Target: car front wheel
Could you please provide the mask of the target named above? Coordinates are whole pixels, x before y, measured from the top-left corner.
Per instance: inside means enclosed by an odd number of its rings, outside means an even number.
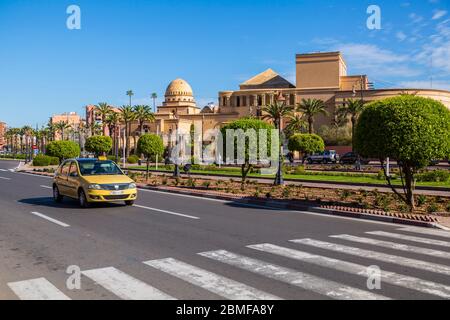
[[[81,208],[88,208],[89,206],[89,201],[88,203],[87,198],[84,191],[82,190],[80,190],[79,193],[79,204]]]
[[[61,195],[57,186],[55,186],[57,185],[53,186],[53,197],[55,202],[59,203],[63,200],[63,196]]]

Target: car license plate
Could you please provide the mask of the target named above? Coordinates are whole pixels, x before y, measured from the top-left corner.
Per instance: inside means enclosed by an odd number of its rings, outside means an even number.
[[[111,195],[122,195],[123,193],[123,191],[113,191],[112,190]]]

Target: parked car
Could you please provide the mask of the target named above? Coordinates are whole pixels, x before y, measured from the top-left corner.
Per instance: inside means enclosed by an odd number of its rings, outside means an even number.
[[[357,162],[358,154],[355,152],[349,152],[340,157],[340,164],[354,164]],[[367,159],[360,157],[360,163],[363,165],[365,165],[369,163],[370,162],[369,159]]]
[[[335,150],[328,150],[326,151],[307,156],[306,160],[309,164],[316,163],[337,163],[339,160],[339,156],[336,152]]]

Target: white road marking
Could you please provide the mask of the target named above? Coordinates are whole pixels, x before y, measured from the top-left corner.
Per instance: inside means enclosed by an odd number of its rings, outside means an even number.
[[[7,284],[16,295],[22,300],[70,300],[70,298],[68,297],[47,280],[43,278],[29,280],[9,283]]]
[[[401,228],[397,230],[402,231],[417,233],[421,234],[428,235],[443,237],[450,238],[450,232],[448,231],[439,230],[431,229],[420,228],[408,227],[404,227],[406,228]]]
[[[69,227],[71,226],[65,223],[55,219],[47,216],[41,213],[37,212],[31,212],[31,214],[32,214],[39,217],[47,220],[63,227]]]
[[[224,263],[270,278],[290,284],[334,299],[349,300],[386,300],[390,298],[380,295],[332,281],[328,280],[287,268],[239,255],[223,250],[216,251],[199,253],[199,255]]]
[[[275,296],[246,285],[227,278],[185,263],[172,258],[149,261],[144,262],[145,264],[195,285],[228,299],[233,300],[280,300],[281,298]]]
[[[52,189],[52,187],[44,185],[40,185],[40,187],[50,189]]]
[[[336,238],[354,242],[373,245],[391,249],[427,255],[444,258],[450,259],[450,252],[447,252],[425,248],[396,243],[395,242],[383,241],[370,238],[363,237],[359,237],[350,235],[342,234],[344,235],[333,235],[329,237]]]
[[[0,176],[0,179],[7,180],[11,180],[11,178],[3,177]]]
[[[407,267],[419,269],[446,275],[450,275],[450,267],[444,265],[432,263],[425,261],[401,257],[373,251],[361,249],[353,247],[335,244],[306,238],[307,239],[289,240],[292,242],[324,249],[356,256],[395,264]]]
[[[387,232],[381,231],[375,231],[371,232],[366,232],[367,234],[388,237],[396,239],[405,240],[409,241],[422,243],[426,244],[439,246],[450,247],[450,242],[446,241],[430,239],[419,237],[405,235]]]
[[[178,213],[171,211],[154,208],[135,204],[134,207],[136,207],[148,210],[153,211],[159,212],[182,217],[193,219],[201,219],[198,217],[189,215]]]
[[[106,267],[108,268],[95,269],[81,272],[83,274],[114,294],[125,300],[174,300],[174,298],[159,290],[113,267]]]
[[[181,197],[192,198],[210,201],[217,202],[225,203],[229,203],[232,201],[226,200],[216,199],[198,196],[189,195],[167,192],[152,190],[147,189],[139,188],[139,192],[140,191],[155,193],[166,195],[169,195]]]
[[[367,266],[312,254],[301,251],[269,244],[260,244],[258,245],[251,245],[247,247],[260,251],[265,252],[305,262],[328,268],[334,269],[339,271],[364,277],[369,277]],[[430,294],[449,299],[450,297],[450,286],[421,279],[391,272],[382,271],[381,276],[383,282]]]
[[[223,203],[235,203],[243,206],[259,208],[268,209],[275,209],[271,207],[259,205],[255,205],[243,203],[238,203],[234,201],[217,199],[199,196],[187,195],[169,192],[158,191],[139,188],[139,191],[162,194],[164,195],[180,197],[193,198],[198,200],[202,200],[218,202]],[[280,209],[285,212],[292,213],[299,213],[314,216],[326,217],[336,219],[355,221],[356,220],[362,223],[366,223],[384,225],[392,226],[393,223],[378,221],[367,220],[357,219],[349,217],[339,216],[322,213],[307,211]]]
[[[4,172],[8,172],[8,170],[4,169],[0,169],[0,171]]]
[[[24,175],[36,177],[40,178],[53,179],[53,177],[49,176],[40,175],[27,173],[23,172],[16,172],[14,173]]]

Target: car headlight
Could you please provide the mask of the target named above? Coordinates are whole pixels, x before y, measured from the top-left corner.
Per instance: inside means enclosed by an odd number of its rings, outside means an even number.
[[[128,187],[130,189],[135,189],[137,187],[135,183],[130,183]]]
[[[89,185],[88,189],[95,190],[101,190],[101,186],[98,184],[92,184],[90,185]]]

